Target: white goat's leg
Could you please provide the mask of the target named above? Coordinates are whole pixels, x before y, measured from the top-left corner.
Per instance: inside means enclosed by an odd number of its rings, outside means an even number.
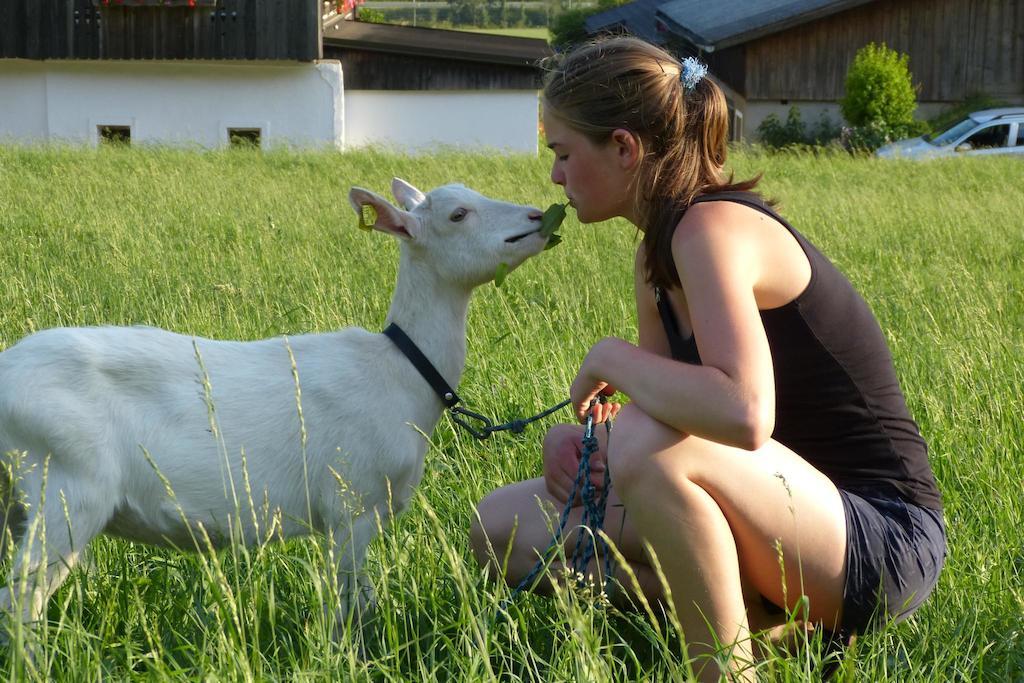
[[[0,613],[12,615],[16,612],[23,623],[37,622],[44,613],[47,600],[66,578],[91,540],[102,531],[110,514],[102,496],[85,496],[81,494],[90,486],[81,484],[56,486],[52,478],[42,509],[37,508],[28,515],[15,551],[6,586],[0,590]]]
[[[343,628],[354,610],[358,614],[373,606],[374,598],[372,586],[365,576],[364,566],[367,549],[377,530],[377,522],[375,514],[370,510],[351,520],[347,520],[335,527],[331,536],[334,542],[333,556],[335,560],[334,569],[338,587],[339,603],[335,612],[335,630]]]
[[[8,555],[8,550],[18,539],[24,525],[25,516],[25,509],[18,499],[17,491],[11,483],[5,477],[0,471],[0,560],[7,559]]]
[[[8,553],[16,544],[23,530],[28,508],[22,486],[24,474],[26,452],[8,451],[0,449],[0,510],[0,560],[10,559]]]

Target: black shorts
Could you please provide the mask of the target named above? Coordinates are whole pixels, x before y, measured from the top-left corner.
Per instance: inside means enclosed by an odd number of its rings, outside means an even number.
[[[855,633],[863,633],[871,627],[887,620],[900,621],[915,611],[935,587],[947,553],[946,534],[941,511],[918,506],[890,495],[840,490],[847,525],[846,577],[843,600],[842,635],[847,637]]]

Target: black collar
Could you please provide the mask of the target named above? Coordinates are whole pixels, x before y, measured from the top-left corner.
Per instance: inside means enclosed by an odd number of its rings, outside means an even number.
[[[397,324],[391,323],[383,332],[402,352],[434,390],[448,408],[454,407],[461,399],[416,345]]]

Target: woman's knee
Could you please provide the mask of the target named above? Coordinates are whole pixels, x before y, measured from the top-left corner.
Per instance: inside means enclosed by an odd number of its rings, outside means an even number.
[[[667,434],[669,428],[633,405],[627,405],[621,410],[615,424],[608,450],[608,465],[615,487],[627,494],[630,490],[647,486],[652,480],[668,483],[686,474],[685,434]],[[670,439],[678,439],[672,446],[678,453],[679,458],[673,458],[673,467],[667,468],[662,460],[651,457]]]
[[[479,502],[470,529],[471,548],[478,563],[489,571],[492,578],[501,578],[513,582],[524,576],[537,561],[537,557],[551,542],[550,522],[557,519],[558,512],[549,497],[545,494],[543,480],[535,479],[512,484],[493,491]]]
[[[477,504],[470,528],[469,533],[471,547],[475,557],[481,566],[487,566],[493,555],[501,550],[496,550],[504,547],[508,540],[507,528],[509,524],[509,515],[507,510],[503,510],[500,502],[502,490],[497,488],[486,496]]]

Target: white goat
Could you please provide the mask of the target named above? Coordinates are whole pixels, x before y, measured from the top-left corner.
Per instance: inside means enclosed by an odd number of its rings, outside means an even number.
[[[0,589],[0,611],[20,610],[20,619],[35,621],[88,542],[101,532],[148,543],[186,548],[205,545],[207,534],[215,547],[237,540],[259,544],[272,534],[256,520],[278,517],[276,536],[290,537],[318,531],[333,539],[342,599],[337,616],[345,617],[377,522],[401,511],[421,478],[429,435],[444,411],[442,400],[387,337],[360,328],[251,342],[203,340],[151,327],[56,328],[31,335],[0,354],[0,450],[9,472],[0,482],[4,505],[3,536],[19,539],[6,588]],[[491,280],[501,262],[513,268],[544,248],[540,210],[491,200],[458,184],[423,193],[396,178],[391,188],[402,209],[366,189],[353,188],[348,196],[358,215],[365,204],[376,209],[374,228],[400,238],[399,274],[387,320],[399,324],[453,388],[457,386],[466,360],[466,312],[472,288]],[[45,562],[42,581],[17,582],[20,576],[34,576]],[[243,493],[246,475],[253,495]]]

